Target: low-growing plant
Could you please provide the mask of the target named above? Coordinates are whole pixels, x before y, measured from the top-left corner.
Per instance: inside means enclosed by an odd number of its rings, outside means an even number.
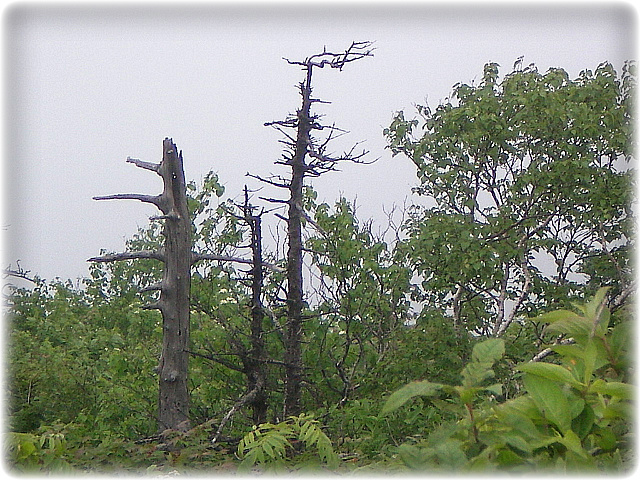
[[[559,356],[559,363],[526,362],[518,366],[526,393],[501,404],[492,403],[491,395],[501,395],[501,385],[485,385],[493,377],[492,364],[505,353],[502,339],[491,338],[474,345],[471,362],[462,370],[463,384],[454,386],[422,381],[410,383],[391,395],[382,409],[383,415],[395,410],[417,396],[427,397],[436,407],[459,412],[457,421],[444,424],[420,441],[401,445],[398,449],[399,458],[408,467],[414,469],[437,469],[470,471],[493,469],[555,469],[566,470],[589,469],[623,469],[629,467],[631,446],[629,428],[632,387],[626,382],[629,338],[629,324],[624,322],[610,328],[611,317],[606,305],[606,289],[601,289],[588,303],[576,306],[577,312],[560,309],[537,318],[547,323],[547,331],[562,334],[573,343],[548,346]]]
[[[41,435],[22,433],[8,432],[5,447],[9,466],[13,469],[23,472],[46,471],[48,472],[59,473],[71,470],[71,467],[64,457],[67,452],[65,439],[64,435],[57,433],[45,433]]]
[[[276,471],[288,467],[293,469],[298,468],[317,468],[324,465],[332,470],[338,467],[339,459],[333,448],[331,441],[322,430],[319,422],[310,415],[303,414],[290,417],[286,421],[275,424],[267,423],[256,426],[242,438],[238,446],[237,452],[242,461],[238,469],[239,472],[246,472],[255,467],[260,467],[270,471]],[[315,455],[308,454],[315,451]]]

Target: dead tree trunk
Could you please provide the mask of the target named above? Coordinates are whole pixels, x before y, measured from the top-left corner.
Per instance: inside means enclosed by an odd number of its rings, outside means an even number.
[[[298,113],[298,124],[297,135],[294,153],[291,163],[292,174],[289,186],[288,218],[287,289],[287,329],[285,335],[285,350],[284,354],[285,376],[284,418],[290,415],[298,415],[300,411],[300,393],[303,370],[301,346],[302,338],[302,322],[303,302],[302,241],[303,189],[306,170],[305,158],[307,154],[307,148],[311,141],[310,137],[312,121],[310,110],[311,106],[311,79],[312,69],[308,68],[306,74],[306,80],[301,86],[302,106]]]
[[[262,303],[263,271],[261,215],[254,215],[248,199],[248,192],[245,186],[245,195],[244,218],[250,227],[252,256],[251,313],[251,329],[250,338],[251,346],[245,368],[248,379],[249,391],[257,392],[250,402],[253,412],[253,425],[258,425],[265,422],[267,411],[267,401],[265,389],[266,385],[265,361],[265,342],[263,336],[263,323],[265,315]]]
[[[284,355],[285,373],[284,417],[301,413],[301,390],[303,378],[302,346],[303,340],[303,310],[304,306],[302,265],[303,259],[302,220],[306,215],[303,209],[303,195],[304,181],[306,177],[315,177],[335,169],[337,163],[344,160],[359,162],[366,152],[354,156],[353,149],[337,157],[326,153],[326,147],[336,133],[344,133],[334,126],[322,125],[319,121],[319,116],[311,112],[312,104],[323,101],[312,97],[312,75],[314,67],[322,68],[326,66],[341,69],[348,63],[372,55],[371,42],[354,42],[348,49],[341,53],[323,52],[301,61],[287,61],[291,64],[301,66],[305,74],[305,79],[300,85],[302,104],[295,117],[290,117],[283,121],[267,122],[265,126],[271,126],[283,133],[286,138],[283,142],[290,150],[283,155],[284,160],[275,163],[290,166],[292,177],[288,180],[253,177],[272,185],[290,190],[288,201],[270,199],[277,203],[286,203],[288,207],[287,300],[287,323],[285,335],[285,351]],[[311,135],[314,130],[324,130],[329,132],[326,138],[320,142]],[[285,132],[285,127],[297,130],[295,137]]]
[[[119,199],[134,199],[156,205],[162,213],[155,220],[165,220],[163,234],[165,238],[164,248],[160,251],[130,252],[102,256],[88,259],[95,262],[107,262],[137,258],[153,258],[164,262],[163,280],[158,284],[144,289],[161,291],[157,302],[146,307],[160,310],[163,318],[163,341],[161,357],[157,370],[159,377],[159,393],[158,418],[159,430],[172,429],[184,431],[189,430],[189,395],[187,385],[190,312],[189,304],[190,286],[190,269],[192,260],[191,243],[191,223],[187,206],[186,189],[182,155],[177,150],[171,139],[165,138],[163,145],[163,157],[160,164],[149,163],[130,158],[126,160],[141,168],[154,171],[162,178],[164,186],[163,192],[157,196],[133,194],[123,194],[95,197],[96,200]]]

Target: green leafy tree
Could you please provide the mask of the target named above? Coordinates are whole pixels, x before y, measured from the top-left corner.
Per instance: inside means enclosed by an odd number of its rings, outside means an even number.
[[[632,289],[630,253],[632,245],[632,173],[629,166],[632,156],[632,95],[635,82],[633,63],[625,64],[620,78],[609,63],[602,63],[595,71],[585,70],[573,81],[564,70],[554,68],[543,74],[533,66],[511,72],[499,81],[497,64],[487,64],[479,85],[456,84],[451,99],[434,109],[419,105],[420,120],[406,120],[401,111],[385,131],[392,153],[405,155],[415,163],[421,184],[413,190],[426,199],[426,207],[415,207],[406,226],[409,238],[403,247],[422,281],[422,301],[449,314],[460,337],[465,329],[501,336],[518,315],[537,312],[551,301],[560,303],[600,284],[613,286],[614,304],[619,305]]]
[[[371,371],[394,352],[394,336],[399,329],[403,329],[408,319],[408,297],[410,270],[394,257],[394,251],[380,238],[374,234],[371,222],[360,223],[355,216],[354,206],[343,199],[338,200],[332,210],[327,203],[313,207],[315,234],[307,240],[306,245],[311,255],[317,278],[314,292],[318,305],[306,326],[310,334],[307,363],[312,375],[325,384],[327,390],[323,396],[314,395],[317,400],[326,401],[333,397],[332,403],[342,404],[359,388],[366,388],[363,383],[375,382],[376,378],[370,378]]]

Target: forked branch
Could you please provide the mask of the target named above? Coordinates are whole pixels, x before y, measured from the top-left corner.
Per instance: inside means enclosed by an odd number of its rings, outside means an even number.
[[[294,61],[284,58],[289,64],[299,65],[307,69],[311,67],[317,67],[322,68],[326,65],[332,68],[336,68],[340,70],[348,63],[355,61],[368,56],[373,56],[373,42],[367,41],[363,42],[353,42],[345,51],[340,53],[328,52],[325,45],[322,53],[313,55],[302,61]]]

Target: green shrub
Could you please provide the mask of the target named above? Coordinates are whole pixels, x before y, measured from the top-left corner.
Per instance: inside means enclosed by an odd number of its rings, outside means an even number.
[[[57,433],[58,434],[47,433],[40,435],[10,432],[7,437],[5,447],[9,466],[13,469],[23,472],[44,471],[57,473],[70,471],[71,467],[64,457],[67,451],[65,439],[64,435]]]
[[[392,394],[387,400],[382,410],[384,414],[394,411],[416,396],[426,397],[435,405],[458,413],[457,421],[444,424],[420,441],[401,445],[398,449],[399,459],[409,468],[471,471],[493,469],[578,470],[624,469],[629,467],[631,446],[629,432],[632,386],[626,383],[629,335],[627,323],[621,323],[610,329],[610,314],[606,306],[606,289],[601,289],[588,303],[575,306],[578,312],[559,310],[540,316],[538,320],[548,323],[547,330],[573,339],[571,344],[549,346],[560,358],[560,364],[529,362],[518,365],[526,393],[501,404],[492,403],[491,395],[501,395],[501,385],[486,385],[493,376],[492,365],[504,354],[504,342],[500,339],[491,338],[474,345],[471,362],[462,370],[463,384],[454,386],[424,381],[410,383]]]

